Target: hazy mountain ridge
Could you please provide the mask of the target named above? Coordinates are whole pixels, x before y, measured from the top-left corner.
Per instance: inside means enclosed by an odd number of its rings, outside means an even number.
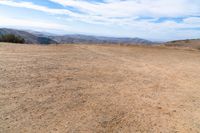
[[[122,38],[108,37],[96,36],[80,35],[76,34],[78,35],[72,35],[56,36],[51,36],[52,39],[60,43],[84,43],[91,44],[89,43],[94,44],[92,43],[99,44],[153,44],[153,42],[143,39],[139,38]]]
[[[61,35],[61,36],[45,33],[38,32],[32,31],[17,30],[13,29],[4,28],[0,28],[0,35],[3,34],[13,34],[19,36],[20,36],[25,39],[25,42],[29,44],[69,44],[109,44],[143,44],[150,45],[155,44],[154,42],[147,40],[139,38],[123,38],[111,37],[95,36],[83,35],[79,34],[67,35]]]

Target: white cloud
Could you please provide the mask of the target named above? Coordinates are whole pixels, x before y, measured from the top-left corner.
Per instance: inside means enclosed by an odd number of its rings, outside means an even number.
[[[196,25],[200,26],[200,18],[198,17],[191,17],[184,19],[184,23],[194,25]]]
[[[47,22],[39,20],[34,20],[18,19],[14,18],[0,17],[0,26],[3,27],[23,27],[32,28],[41,29],[39,28],[44,29],[60,30],[66,29],[70,29],[69,28],[68,26],[55,23]]]
[[[65,9],[54,9],[39,5],[36,5],[30,2],[15,2],[11,0],[1,0],[0,3],[1,4],[10,6],[27,8],[36,10],[53,14],[69,15],[67,16],[73,17],[73,19],[90,23],[115,24],[129,24],[133,23],[136,18],[143,17],[151,17],[155,19],[161,17],[174,17],[187,16],[200,14],[200,2],[192,2],[188,0],[178,0],[174,1],[164,0],[124,0],[125,1],[117,0],[107,0],[103,3],[97,3],[80,0],[48,0],[65,6],[69,6],[73,7],[78,10],[80,10],[84,14],[80,13],[72,12],[72,11]]]
[[[200,14],[200,2],[196,0],[144,0],[107,0],[103,3],[93,3],[88,1],[80,0],[50,0],[50,1],[66,6],[71,6],[76,8],[86,13],[93,15],[100,15],[106,17],[123,17],[142,16],[163,17],[174,17],[181,16],[196,15]]]
[[[68,10],[58,9],[52,9],[44,6],[36,5],[30,2],[15,2],[11,0],[1,0],[0,3],[0,4],[9,6],[18,7],[31,9],[45,12],[55,14],[63,14],[74,15],[74,13]]]

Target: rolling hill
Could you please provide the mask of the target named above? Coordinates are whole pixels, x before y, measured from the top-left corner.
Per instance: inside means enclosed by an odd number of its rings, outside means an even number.
[[[189,39],[187,40],[181,40],[173,41],[165,43],[166,46],[175,47],[183,47],[195,49],[199,49],[200,51],[200,39]]]
[[[0,31],[0,35],[11,34],[15,34],[13,35],[19,36],[25,39],[25,43],[30,44],[47,44],[58,43],[50,38],[42,36],[38,36],[34,34],[30,33],[26,31],[19,30],[13,29],[1,28]]]

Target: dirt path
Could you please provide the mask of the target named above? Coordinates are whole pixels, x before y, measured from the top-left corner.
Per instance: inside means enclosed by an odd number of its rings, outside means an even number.
[[[111,132],[146,132],[150,133],[161,132],[168,133],[179,132],[184,133],[192,132],[196,133],[200,132],[200,52],[196,51],[175,50],[162,48],[118,46],[74,45],[48,46],[26,45],[0,45],[0,132],[48,132],[71,132],[75,133],[82,132],[87,133],[92,132]]]

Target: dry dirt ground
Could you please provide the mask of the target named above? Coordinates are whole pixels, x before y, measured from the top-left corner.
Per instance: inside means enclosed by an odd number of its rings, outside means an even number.
[[[49,46],[0,44],[0,133],[21,133],[25,132],[36,133],[99,133],[161,133],[174,133],[178,132],[183,133],[196,133],[200,132],[200,51],[193,51],[176,49],[153,47],[125,46],[108,46],[86,45],[62,45],[58,46],[54,45]]]

